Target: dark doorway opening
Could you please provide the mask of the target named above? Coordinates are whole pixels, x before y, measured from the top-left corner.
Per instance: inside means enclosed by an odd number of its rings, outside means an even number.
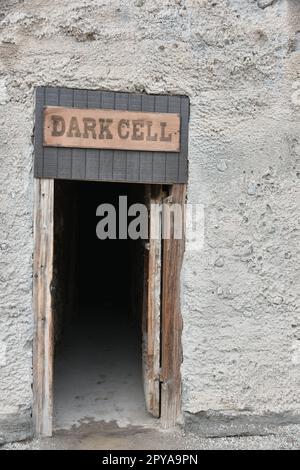
[[[96,226],[99,219],[96,215],[96,208],[103,203],[110,203],[117,208],[120,195],[128,196],[128,205],[132,202],[142,202],[145,197],[145,186],[132,184],[77,182],[55,180],[54,193],[54,250],[52,296],[54,319],[54,429],[65,428],[91,421],[115,421],[121,426],[132,424],[151,424],[152,418],[146,411],[143,388],[142,357],[141,349],[142,341],[141,328],[143,304],[144,262],[144,242],[140,240],[120,239],[99,240],[96,235]]]
[[[68,385],[72,378],[71,372],[77,365],[72,355],[60,354],[67,364],[73,362],[59,372],[59,350],[62,346],[63,340],[80,315],[82,302],[79,288],[83,277],[80,273],[80,222],[79,211],[80,187],[87,183],[47,179],[34,179],[34,227],[33,294],[34,328],[33,357],[33,416],[36,435],[51,436],[53,431],[53,383],[55,381],[56,399],[60,394],[57,377],[62,376],[61,397],[65,397],[66,413],[66,427],[87,420],[103,419],[103,413],[99,418],[98,411],[105,408],[97,407],[95,412],[87,413],[88,407],[80,406],[80,413],[74,413],[74,400],[69,406]],[[136,328],[142,338],[142,361],[144,393],[146,409],[153,416],[159,419],[164,428],[174,427],[180,418],[181,406],[181,385],[180,366],[182,358],[181,338],[182,320],[180,310],[180,275],[184,249],[184,237],[179,239],[174,238],[174,221],[170,218],[171,236],[165,239],[150,237],[147,244],[134,242],[135,249],[128,248],[129,257],[130,289],[129,302],[132,331]],[[167,187],[159,185],[131,185],[127,189],[136,203],[140,199],[148,204],[178,204],[184,216],[186,186],[178,184]],[[125,424],[132,421],[135,414],[128,411],[128,402],[126,402],[125,413],[115,419],[109,404],[109,419]],[[64,420],[63,409],[56,400],[56,428],[61,427]],[[161,227],[160,214],[150,213],[150,226]],[[143,410],[135,422],[145,419],[144,406],[138,407],[139,400],[134,400],[134,409]],[[73,377],[75,386],[86,377],[82,376],[77,374]],[[95,318],[86,308],[81,318]],[[75,357],[79,342],[74,339],[72,345]],[[56,352],[56,377],[54,377],[54,352]],[[118,291],[115,287],[110,292],[118,298]],[[78,340],[83,337],[78,323]],[[103,196],[101,189],[97,187],[95,194]],[[142,336],[139,326],[142,315]],[[71,350],[71,346],[65,345],[66,352]],[[118,405],[117,414],[124,410]],[[83,395],[76,395],[75,399],[80,400]],[[81,367],[91,363],[90,358]],[[122,312],[128,312],[127,308],[122,308]],[[92,392],[93,400],[98,400]],[[106,202],[109,191],[105,195]]]

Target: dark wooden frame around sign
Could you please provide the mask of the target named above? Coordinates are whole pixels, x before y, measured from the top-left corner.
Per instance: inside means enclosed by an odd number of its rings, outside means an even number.
[[[187,182],[188,150],[189,99],[185,96],[157,95],[76,89],[56,87],[37,87],[36,92],[35,138],[35,154],[34,177],[39,178],[103,181],[114,181],[138,183],[174,184]],[[179,153],[173,152],[163,152],[108,150],[49,147],[43,146],[43,110],[45,106],[60,106],[82,108],[95,108],[167,113],[179,113],[181,124],[181,148]]]

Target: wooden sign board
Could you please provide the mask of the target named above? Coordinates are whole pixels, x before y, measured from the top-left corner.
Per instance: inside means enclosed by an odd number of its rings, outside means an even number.
[[[188,140],[189,118],[189,100],[188,96],[121,92],[115,91],[42,86],[36,88],[35,98],[34,157],[34,177],[39,178],[73,180],[160,184],[171,184],[186,183],[188,178]],[[98,119],[115,119],[117,123],[107,123]],[[83,118],[91,118],[97,121],[90,120],[83,121]],[[57,116],[60,118],[53,121],[51,117]],[[71,122],[70,117],[76,118]]]
[[[180,115],[173,113],[142,112],[105,109],[88,109],[53,106],[45,106],[44,111],[44,121],[43,146],[60,147],[127,150],[144,151],[180,152]]]

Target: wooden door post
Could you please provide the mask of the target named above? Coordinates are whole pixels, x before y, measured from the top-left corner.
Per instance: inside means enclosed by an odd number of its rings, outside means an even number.
[[[182,347],[181,343],[182,321],[180,303],[180,277],[184,251],[184,218],[182,221],[182,239],[174,239],[172,217],[171,219],[171,239],[163,239],[163,261],[162,284],[162,366],[161,377],[162,381],[161,388],[161,417],[163,428],[169,428],[175,426],[181,412],[181,377],[180,370],[182,359]],[[171,188],[168,200],[173,204],[178,204],[181,208],[183,215],[184,211],[186,192],[186,186],[183,184],[175,184]]]
[[[36,434],[46,436],[52,436],[53,392],[53,324],[51,298],[51,286],[53,270],[53,247],[54,239],[53,228],[54,224],[53,220],[54,202],[54,180],[46,179],[36,179],[34,182],[34,255],[33,288],[34,330],[33,375],[33,391],[34,395],[33,412]]]
[[[161,230],[161,211],[151,210],[152,205],[157,205],[159,210],[161,207],[163,193],[160,185],[147,185],[147,194],[146,198],[148,207],[150,213],[149,220],[150,224],[149,229],[149,241],[147,245],[148,249],[145,261],[144,305],[143,320],[143,372],[146,409],[156,418],[160,418],[160,387],[161,331]]]

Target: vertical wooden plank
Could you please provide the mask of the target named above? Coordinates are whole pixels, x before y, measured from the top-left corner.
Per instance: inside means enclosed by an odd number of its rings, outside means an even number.
[[[153,416],[158,418],[160,415],[160,344],[161,322],[161,213],[155,211],[150,214],[150,233],[149,237],[147,262],[145,265],[146,270],[145,299],[145,304],[143,328],[143,363],[144,385],[146,408]],[[162,190],[160,185],[147,185],[147,191],[148,195],[147,199],[150,211],[151,204],[161,204],[162,200]]]
[[[140,151],[140,165],[139,178],[140,182],[147,182],[151,183],[153,180],[153,176],[152,178],[153,172],[152,168],[153,166],[153,152],[145,151]],[[141,110],[146,112],[150,112],[154,111],[155,105],[155,99],[154,95],[148,95],[144,94],[146,95],[142,95],[142,106]]]
[[[177,183],[178,179],[179,167],[179,153],[171,152],[166,152],[166,173],[165,177],[167,182]],[[168,96],[168,112],[172,113],[176,113],[180,114],[181,98],[178,96]],[[182,133],[182,128],[181,131]]]
[[[186,183],[188,178],[188,138],[189,116],[190,111],[189,108],[189,101],[188,97],[181,97],[180,111],[181,119],[181,148],[179,156],[178,176],[177,183]]]
[[[153,182],[165,182],[166,178],[166,154],[163,152],[155,152],[153,158],[153,172],[152,176]],[[155,112],[168,112],[168,96],[161,95],[157,95],[155,101]]]
[[[100,169],[99,178],[100,180],[111,181],[113,180],[113,166],[114,150],[100,150]],[[102,95],[102,109],[114,109],[115,101],[115,94],[112,92],[103,91],[101,95]]]
[[[86,180],[92,180],[97,181],[99,178],[100,155],[100,154],[99,150],[93,149],[87,149],[86,154]]]
[[[126,177],[127,181],[135,182],[139,181],[140,154],[140,152],[136,151],[127,151],[126,164]],[[141,106],[142,94],[129,94],[129,98],[128,109],[132,111],[141,111]]]
[[[69,148],[58,148],[58,162],[57,177],[64,179],[71,179],[72,175],[72,150]],[[61,106],[72,107],[73,103],[73,90],[66,88],[60,88],[60,101],[59,103]]]
[[[45,87],[37,87],[36,91],[35,104],[35,119],[34,146],[35,154],[34,177],[43,177],[43,152],[44,151],[43,146],[43,109],[44,103]]]
[[[160,417],[160,368],[161,356],[160,352],[161,348],[160,340],[161,328],[161,259],[162,252],[161,227],[161,213],[156,211],[150,219],[151,233],[159,235],[159,238],[150,238],[149,243],[149,271],[148,294],[148,353],[149,357],[151,374],[150,379],[150,408],[155,417]],[[162,190],[161,186],[151,186],[151,204],[161,205],[162,201]]]
[[[86,149],[86,179],[93,180],[98,180],[99,176],[100,166],[100,151],[95,149]],[[101,93],[98,91],[88,90],[87,101],[87,108],[101,108]]]
[[[146,408],[148,412],[151,412],[150,408],[149,385],[149,368],[148,345],[148,308],[149,310],[148,301],[148,289],[149,261],[149,254],[148,243],[144,240],[142,241],[143,251],[143,281],[142,285],[143,289],[142,296],[142,363],[143,379],[143,383],[145,402]],[[145,185],[144,188],[145,191],[144,196],[144,203],[149,211],[151,192],[150,185]]]
[[[163,258],[162,281],[162,367],[161,378],[162,382],[161,389],[161,417],[163,427],[168,428],[175,425],[181,411],[181,381],[180,368],[182,360],[181,339],[182,325],[182,321],[180,305],[180,278],[184,249],[184,238],[180,239],[181,240],[172,238],[163,240]],[[176,184],[171,187],[170,194],[170,200],[175,204],[179,204],[183,212],[185,203],[186,187],[184,184]]]
[[[127,155],[127,151],[114,151],[113,172],[113,179],[117,181],[126,181]],[[115,93],[115,109],[122,110],[128,110],[128,93]]]
[[[53,389],[53,321],[51,301],[51,285],[53,273],[53,245],[54,241],[53,224],[54,198],[54,181],[50,179],[35,179],[34,184],[34,262],[33,285],[34,331],[33,373],[34,377],[33,386],[34,398],[33,411],[35,423],[35,427],[37,435],[52,436],[52,429]]]
[[[72,179],[76,179],[83,180],[85,179],[86,159],[86,149],[78,149],[74,148],[72,152]],[[87,90],[81,90],[75,89],[73,99],[73,106],[76,108],[87,108],[88,101],[87,98]]]
[[[75,108],[79,108],[86,109],[87,107],[88,102],[87,101],[87,90],[85,89],[74,89],[73,103],[73,107]]]
[[[85,172],[86,164],[86,150],[82,149],[81,149],[76,148],[72,149],[72,179],[81,180],[85,180],[86,178]]]
[[[44,167],[43,171],[44,175],[48,178],[56,178],[57,174],[58,158],[58,152],[57,148],[44,147]],[[60,97],[60,89],[57,87],[47,87],[45,91],[45,103],[48,105],[52,105],[54,106],[59,105]]]

